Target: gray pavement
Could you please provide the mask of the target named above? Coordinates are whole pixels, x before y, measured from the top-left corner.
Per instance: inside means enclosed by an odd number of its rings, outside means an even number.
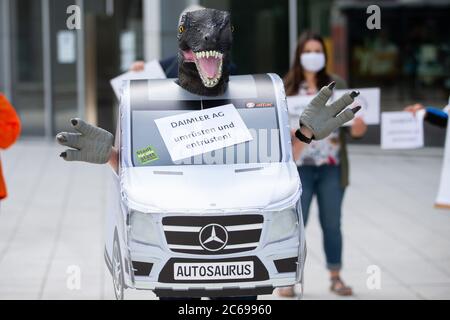
[[[1,154],[10,194],[9,198],[1,203],[0,214],[0,299],[113,299],[112,280],[103,261],[105,204],[107,200],[108,167],[76,163],[66,163],[57,156],[62,149],[51,142],[40,140],[24,140]],[[349,299],[450,299],[450,211],[434,209],[433,204],[437,191],[442,161],[442,149],[434,148],[400,152],[382,151],[376,146],[358,146],[350,146],[351,184],[345,194],[343,223],[344,237],[344,262],[343,277],[354,289],[355,295]],[[324,264],[321,233],[317,217],[317,208],[314,204],[307,230],[308,255],[305,276],[304,299],[342,299],[328,292],[329,280]],[[377,266],[380,271],[380,289],[371,289],[367,286],[369,266]],[[70,266],[77,266],[81,272],[81,289],[70,290]],[[127,290],[126,299],[155,299],[151,292]],[[266,295],[259,299],[277,299],[276,295]]]

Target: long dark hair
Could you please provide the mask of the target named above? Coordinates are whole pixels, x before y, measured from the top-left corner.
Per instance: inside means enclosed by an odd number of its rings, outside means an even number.
[[[304,31],[299,38],[295,53],[294,59],[292,65],[290,69],[283,79],[284,84],[286,93],[287,96],[296,95],[298,92],[300,84],[305,80],[304,75],[304,70],[300,62],[300,56],[303,52],[306,42],[310,40],[315,40],[321,43],[325,57],[325,66],[320,70],[316,73],[316,77],[317,87],[320,88],[331,83],[329,74],[327,74],[326,69],[327,59],[328,61],[327,54],[325,44],[323,38],[319,35],[311,31]]]

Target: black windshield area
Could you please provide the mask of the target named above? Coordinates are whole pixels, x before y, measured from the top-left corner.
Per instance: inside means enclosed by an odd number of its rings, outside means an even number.
[[[251,76],[239,76],[230,80],[229,89],[224,96],[212,97],[204,97],[193,95],[182,89],[172,80],[144,80],[134,81],[130,84],[131,124],[131,157],[134,166],[165,166],[185,164],[190,165],[257,163],[280,162],[282,158],[280,141],[279,121],[273,84],[271,78],[267,75],[253,75]],[[190,157],[173,161],[166,145],[154,120],[172,116],[186,114],[193,111],[199,111],[232,104],[250,132],[253,139]],[[200,135],[194,141],[207,144]]]
[[[238,109],[239,113],[254,139],[249,141],[173,162],[163,139],[160,134],[154,120],[165,117],[187,112],[185,110],[181,111],[169,110],[171,111],[138,110],[132,112],[132,157],[134,166],[164,166],[186,164],[221,164],[254,163],[281,162],[280,136],[275,107],[269,107],[265,108]]]

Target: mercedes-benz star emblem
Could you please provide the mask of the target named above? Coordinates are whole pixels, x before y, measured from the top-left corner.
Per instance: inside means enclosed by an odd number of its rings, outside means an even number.
[[[201,245],[205,250],[212,251],[218,251],[222,249],[226,246],[228,239],[228,233],[226,229],[222,226],[218,224],[208,224],[201,229],[199,235],[199,241]]]

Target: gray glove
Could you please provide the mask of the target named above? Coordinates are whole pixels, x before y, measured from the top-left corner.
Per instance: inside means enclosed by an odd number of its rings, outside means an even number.
[[[347,122],[353,119],[356,112],[357,112],[362,108],[359,106],[352,109],[347,109],[341,113],[340,112],[353,102],[355,97],[359,95],[359,92],[354,91],[345,94],[328,106],[326,104],[328,100],[332,95],[335,82],[333,82],[327,86],[323,87],[305,109],[300,118],[300,126],[304,126],[311,130],[313,134],[312,139],[320,140],[326,137],[335,130]]]
[[[75,149],[68,149],[61,153],[60,157],[67,161],[81,161],[98,164],[102,164],[107,163],[111,155],[114,138],[112,134],[105,130],[91,125],[78,118],[71,119],[72,127],[79,133],[72,133],[64,132],[57,134],[56,139],[59,144],[70,147]]]

